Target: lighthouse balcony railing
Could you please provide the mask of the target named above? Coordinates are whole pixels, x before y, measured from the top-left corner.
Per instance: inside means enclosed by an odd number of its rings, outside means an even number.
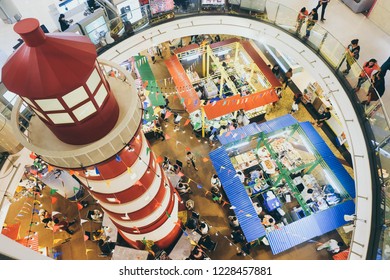
[[[137,94],[135,83],[129,72],[120,66],[110,61],[99,60],[98,62],[103,72],[109,80],[116,79],[116,86],[119,85],[122,89],[119,93],[115,93],[119,104],[132,104],[127,108],[126,106],[125,112],[116,125],[107,136],[89,145],[83,145],[79,147],[67,148],[60,150],[52,148],[56,146],[52,144],[49,148],[40,142],[41,137],[37,137],[37,134],[42,132],[40,128],[47,129],[42,122],[29,106],[18,97],[15,103],[12,113],[11,124],[20,132],[16,136],[21,144],[41,156],[42,159],[53,165],[69,168],[78,168],[90,166],[107,158],[116,154],[127,145],[137,131],[142,118],[141,102]],[[129,98],[129,94],[135,94],[137,98]],[[52,141],[60,141],[55,137],[51,137]],[[121,87],[122,82],[127,86]],[[23,114],[20,109],[24,106]],[[26,110],[31,113],[25,115]],[[116,75],[110,75],[114,71]],[[67,145],[61,142],[60,145]],[[133,100],[128,102],[125,100]]]

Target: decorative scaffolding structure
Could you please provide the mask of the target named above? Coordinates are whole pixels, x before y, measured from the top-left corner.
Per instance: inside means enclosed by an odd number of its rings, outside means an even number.
[[[40,156],[46,162],[54,166],[69,170],[78,171],[78,177],[93,197],[98,200],[104,211],[117,227],[120,234],[132,247],[141,248],[144,240],[151,240],[161,248],[166,248],[176,240],[181,232],[181,223],[178,217],[179,197],[157,162],[141,130],[142,118],[142,108],[133,79],[125,73],[120,74],[124,79],[109,75],[105,72],[103,63],[98,62],[95,47],[86,37],[70,33],[44,34],[36,19],[28,18],[17,23],[14,29],[25,42],[9,59],[3,68],[3,81],[7,88],[20,96],[12,112],[12,122],[15,133],[23,145]],[[19,108],[24,102],[35,112],[23,133],[20,129]],[[115,64],[108,67],[114,69]],[[121,71],[119,65],[116,70]]]

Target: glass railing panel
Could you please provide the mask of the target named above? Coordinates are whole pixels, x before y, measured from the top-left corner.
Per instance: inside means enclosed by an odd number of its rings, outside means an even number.
[[[176,0],[174,1],[175,5],[175,16],[185,15],[188,14],[192,14],[200,12],[201,7],[200,0],[192,0],[184,1]]]
[[[305,43],[309,44],[313,49],[318,50],[319,50],[322,44],[322,43],[325,39],[325,35],[327,32],[323,27],[318,24],[315,24],[314,27],[313,26],[311,30],[308,30],[308,27],[306,23],[304,27],[305,29],[305,36],[301,38],[307,42]]]
[[[298,13],[290,8],[286,7],[282,5],[279,5],[277,11],[276,15],[275,24],[284,29],[290,33],[296,33],[298,25],[297,18]]]
[[[382,106],[379,104],[375,105],[373,105],[374,107],[367,116],[369,122],[374,136],[375,140],[374,146],[377,146],[381,144],[384,140],[390,136],[390,132],[389,125],[386,118],[386,113]],[[390,158],[390,153],[389,156]]]
[[[337,68],[340,64],[345,55],[345,48],[333,35],[328,32],[324,35],[322,42],[322,44],[320,48],[320,53],[327,61],[329,63],[334,67],[332,68]]]
[[[126,17],[122,17],[122,21],[126,22],[127,20],[131,22],[132,27],[133,31],[136,31],[143,28],[148,25],[149,21],[148,5],[144,6],[142,6],[138,8],[131,11],[131,15],[130,19],[128,14]]]
[[[260,19],[270,22],[274,23],[276,20],[279,8],[280,8],[280,5],[281,4],[270,1],[262,1],[264,0],[258,2],[264,2],[262,3],[265,7],[265,14],[262,18],[261,16]],[[241,5],[242,7],[242,2]]]

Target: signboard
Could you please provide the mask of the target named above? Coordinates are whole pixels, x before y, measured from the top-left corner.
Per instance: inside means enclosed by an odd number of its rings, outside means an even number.
[[[225,0],[202,0],[202,5],[221,5],[221,6],[225,4]]]
[[[170,11],[174,9],[174,1],[172,0],[151,0],[149,1],[150,5],[150,10],[152,15],[159,14],[157,13],[162,13],[168,11]]]

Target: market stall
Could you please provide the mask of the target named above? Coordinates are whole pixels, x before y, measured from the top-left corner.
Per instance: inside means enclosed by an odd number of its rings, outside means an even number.
[[[202,137],[210,127],[219,128],[221,119],[231,125],[233,120],[237,118],[237,111],[242,110],[249,122],[259,122],[264,120],[267,105],[279,100],[274,88],[280,87],[280,83],[266,64],[257,53],[249,41],[241,41],[236,38],[232,38],[224,41],[203,45],[191,44],[175,51],[175,57],[166,62],[180,95],[190,115],[191,123],[197,133],[200,128]]]
[[[144,113],[143,120],[142,129],[147,139],[150,139],[154,137],[155,122],[157,113],[157,107],[166,105],[166,101],[156,80],[146,57],[144,56],[133,56],[134,68],[134,72],[138,79],[136,82],[139,96],[140,96],[143,105]]]
[[[335,229],[346,223],[343,218],[344,214],[354,213],[354,205],[353,200],[355,196],[354,181],[309,122],[299,123],[289,115],[267,122],[260,124],[253,124],[239,129],[235,135],[220,136],[223,147],[210,153],[210,157],[216,170],[231,204],[235,206],[235,211],[247,240],[262,239],[265,235],[269,241],[273,253],[277,254],[309,239]],[[239,170],[246,176],[243,184],[236,176]],[[247,224],[246,218],[255,216],[252,225]],[[256,235],[252,226],[259,223],[257,219],[261,220]],[[253,204],[259,204],[260,210],[254,208]]]

